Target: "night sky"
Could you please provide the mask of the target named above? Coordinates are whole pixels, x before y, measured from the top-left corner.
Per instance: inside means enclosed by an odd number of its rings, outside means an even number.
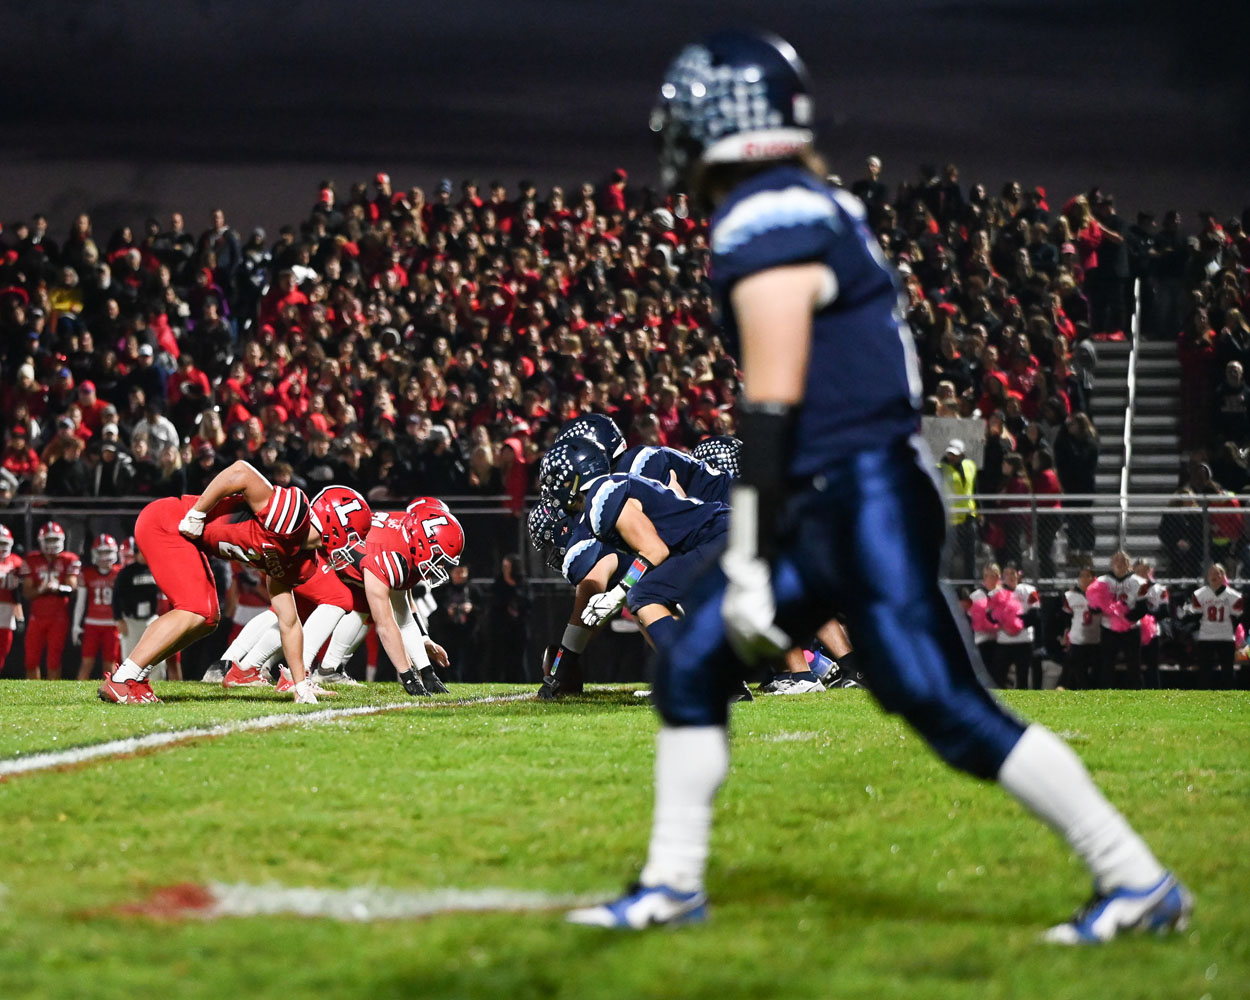
[[[238,228],[297,221],[307,215],[322,177],[335,178],[340,191],[384,168],[399,186],[432,186],[440,176],[572,184],[623,165],[640,184],[656,178],[646,118],[664,66],[683,42],[724,24],[763,25],[792,40],[812,72],[821,127],[818,146],[849,184],[870,152],[885,159],[887,181],[915,176],[918,164],[956,162],[966,183],[979,180],[996,190],[1007,178],[1046,185],[1053,203],[1094,184],[1118,195],[1123,215],[1139,206],[1238,213],[1250,200],[1250,77],[1244,59],[1250,5],[1201,2],[1172,5],[1029,0],[688,2],[599,3],[581,0],[500,3],[466,0],[437,4],[312,0],[306,3],[29,0],[0,0],[6,37],[0,122],[0,221],[47,212],[59,237],[79,209],[92,212],[99,236],[117,223],[182,209],[196,230],[219,204]]]

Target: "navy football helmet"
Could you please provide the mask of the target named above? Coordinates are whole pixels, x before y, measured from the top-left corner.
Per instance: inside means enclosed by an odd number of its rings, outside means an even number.
[[[542,461],[539,474],[540,492],[543,501],[566,511],[571,509],[574,502],[589,482],[610,472],[610,463],[603,449],[594,441],[579,437],[572,437],[554,444]]]
[[[683,49],[665,73],[658,104],[652,112],[650,126],[658,142],[662,184],[670,191],[689,181],[692,169],[700,165],[789,159],[813,145],[812,106],[806,69],[790,44],[774,36],[739,31],[721,31]]]
[[[742,440],[728,435],[708,438],[693,448],[691,453],[693,457],[714,469],[733,478],[740,477],[740,458],[742,447]]]
[[[561,571],[571,525],[569,517],[558,508],[549,504],[541,502],[530,510],[527,521],[531,542],[548,567],[558,572]]]
[[[625,439],[618,427],[611,418],[601,414],[591,413],[573,419],[562,425],[553,442],[560,442],[572,438],[582,438],[591,440],[600,446],[612,462],[625,450]]]

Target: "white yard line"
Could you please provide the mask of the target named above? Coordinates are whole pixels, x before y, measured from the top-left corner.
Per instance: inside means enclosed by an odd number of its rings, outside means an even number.
[[[532,692],[512,695],[496,695],[445,701],[421,701],[317,710],[313,712],[275,714],[199,727],[154,733],[61,750],[41,752],[0,760],[0,778],[86,763],[95,760],[161,748],[193,740],[300,725],[316,725],[353,717],[380,714],[388,712],[501,703],[535,699]]]
[[[207,906],[187,910],[187,916],[209,918],[285,915],[353,922],[418,918],[442,913],[498,911],[532,911],[571,907],[600,901],[602,894],[591,898],[507,889],[447,889],[408,891],[375,887],[357,887],[343,890],[211,883],[205,887],[210,898]]]

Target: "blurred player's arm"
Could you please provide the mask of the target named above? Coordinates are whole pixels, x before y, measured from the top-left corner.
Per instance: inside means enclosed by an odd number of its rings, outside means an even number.
[[[810,352],[812,314],[836,296],[836,280],[830,268],[817,262],[767,269],[743,278],[732,288],[731,301],[739,329],[743,373],[743,397],[740,406],[740,435],[748,444],[743,453],[742,474],[732,489],[729,543],[721,562],[728,581],[722,610],[731,642],[743,658],[750,661],[780,653],[791,641],[774,623],[776,612],[768,564],[775,553],[774,532],[785,496],[784,481],[792,451],[796,408],[803,398]]]

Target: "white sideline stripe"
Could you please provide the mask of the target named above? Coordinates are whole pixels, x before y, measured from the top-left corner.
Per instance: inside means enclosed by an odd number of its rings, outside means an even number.
[[[544,910],[585,905],[602,900],[603,895],[588,897],[506,889],[443,889],[423,891],[408,891],[371,887],[358,887],[347,889],[290,888],[279,885],[262,885],[210,883],[206,887],[215,900],[208,908],[200,911],[189,910],[187,915],[207,918],[288,915],[353,922],[418,918],[441,913],[462,912]]]
[[[0,778],[89,762],[101,758],[132,754],[140,751],[159,748],[191,740],[298,725],[314,725],[351,717],[364,716],[394,711],[501,703],[534,699],[532,692],[512,695],[499,695],[444,701],[427,701],[319,710],[314,712],[274,714],[208,726],[160,732],[52,752],[40,752],[20,757],[0,760]]]

